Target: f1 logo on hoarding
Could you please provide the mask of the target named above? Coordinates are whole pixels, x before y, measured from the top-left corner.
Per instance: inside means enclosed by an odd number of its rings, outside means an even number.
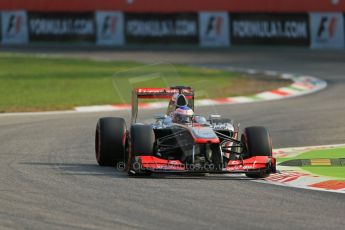
[[[323,16],[320,21],[320,22],[317,34],[318,38],[326,37],[333,38],[335,34],[336,30],[335,31],[337,23],[337,18],[333,16],[334,17],[331,17]]]
[[[310,13],[310,18],[311,40],[311,44],[310,44],[312,48],[344,48],[344,21],[342,13]]]
[[[24,43],[28,42],[28,34],[27,21],[27,17],[26,12],[22,11],[4,11],[6,12],[2,12],[1,16],[2,30],[2,43],[7,44],[13,44]]]
[[[201,46],[228,46],[230,42],[229,33],[229,18],[228,13],[224,12],[200,12],[199,15],[199,38]]]
[[[111,36],[115,34],[116,33],[116,29],[118,18],[117,16],[111,15],[106,15],[104,18],[103,24],[102,27],[101,32],[103,36]]]
[[[219,36],[221,35],[223,31],[222,30],[222,26],[224,22],[224,18],[220,16],[217,16],[211,15],[208,20],[207,27],[205,34],[207,36]]]
[[[8,21],[7,27],[5,31],[5,36],[11,37],[15,37],[21,30],[21,28],[23,25],[24,20],[22,16],[22,15],[11,14]]]
[[[96,20],[97,32],[97,44],[100,45],[123,45],[124,43],[124,20],[123,13],[119,12],[114,12],[98,11],[100,12],[96,12],[96,17],[95,15]]]

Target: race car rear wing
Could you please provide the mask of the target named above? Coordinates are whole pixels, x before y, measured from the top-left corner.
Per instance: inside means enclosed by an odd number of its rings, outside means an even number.
[[[138,111],[138,99],[171,99],[173,95],[177,93],[179,94],[183,94],[188,100],[188,104],[194,111],[194,91],[191,87],[179,86],[174,86],[176,87],[162,88],[137,88],[133,89],[132,94],[132,123],[135,123],[137,119]]]

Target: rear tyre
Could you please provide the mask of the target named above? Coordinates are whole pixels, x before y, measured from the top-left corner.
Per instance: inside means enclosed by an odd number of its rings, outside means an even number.
[[[244,150],[249,157],[258,156],[267,156],[272,157],[272,147],[270,135],[267,129],[263,127],[258,126],[256,127],[251,127],[245,128],[244,132],[241,139],[244,146]],[[257,173],[246,173],[246,176],[252,178],[264,178],[269,176],[271,171],[271,167],[268,167],[267,170]]]
[[[155,137],[153,129],[150,125],[131,125],[130,136],[131,141],[130,139],[131,144],[130,148],[131,154],[131,160],[129,170],[129,175],[138,176],[147,176],[151,174],[150,172],[141,171],[141,169],[137,167],[141,166],[137,164],[136,165],[135,157],[138,156],[150,156],[154,155],[154,149]]]
[[[125,160],[126,135],[126,126],[124,118],[110,117],[106,117],[104,118],[100,118],[97,123],[96,129],[95,140],[95,146],[96,160],[100,166],[116,166],[117,163]]]

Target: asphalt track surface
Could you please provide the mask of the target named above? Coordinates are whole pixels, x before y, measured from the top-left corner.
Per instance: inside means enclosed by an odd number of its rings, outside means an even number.
[[[330,193],[283,187],[258,183],[243,178],[218,176],[196,177],[176,177],[128,178],[125,173],[118,172],[111,168],[103,168],[96,165],[94,154],[94,130],[97,119],[103,116],[123,116],[129,118],[128,112],[102,113],[8,116],[0,116],[0,229],[211,229],[345,229],[345,198],[343,194]],[[268,69],[293,73],[313,75],[327,80],[329,85],[326,90],[307,96],[275,101],[197,109],[198,114],[213,111],[232,117],[241,122],[242,127],[250,125],[265,125],[271,130],[275,147],[285,147],[345,143],[345,52],[333,51],[313,51],[297,49],[251,49],[245,48],[222,51],[97,51],[83,52],[85,51],[61,52],[65,55],[109,59],[144,60],[151,63],[165,61],[172,63],[217,64],[247,68]],[[145,111],[146,117],[157,111]]]

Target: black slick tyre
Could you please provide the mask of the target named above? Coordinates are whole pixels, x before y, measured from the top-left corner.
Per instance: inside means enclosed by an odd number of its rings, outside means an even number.
[[[131,159],[129,171],[129,175],[142,176],[146,176],[150,175],[150,172],[146,172],[141,170],[139,164],[136,164],[135,157],[140,156],[150,156],[154,155],[154,149],[155,137],[153,129],[150,125],[142,125],[136,124],[131,126],[130,133],[130,147],[131,155],[130,157]]]
[[[117,163],[125,160],[126,136],[126,124],[124,118],[112,117],[105,117],[99,119],[97,123],[96,129],[95,140],[95,146],[96,160],[100,166],[116,166]]]
[[[250,157],[257,156],[267,156],[272,157],[272,147],[270,135],[268,131],[265,127],[257,126],[255,127],[251,127],[245,128],[244,132],[241,139],[244,146],[245,146],[244,150],[246,154]],[[252,178],[264,178],[269,176],[271,171],[271,170],[270,166],[267,170],[264,170],[260,172],[246,173],[246,176]]]

